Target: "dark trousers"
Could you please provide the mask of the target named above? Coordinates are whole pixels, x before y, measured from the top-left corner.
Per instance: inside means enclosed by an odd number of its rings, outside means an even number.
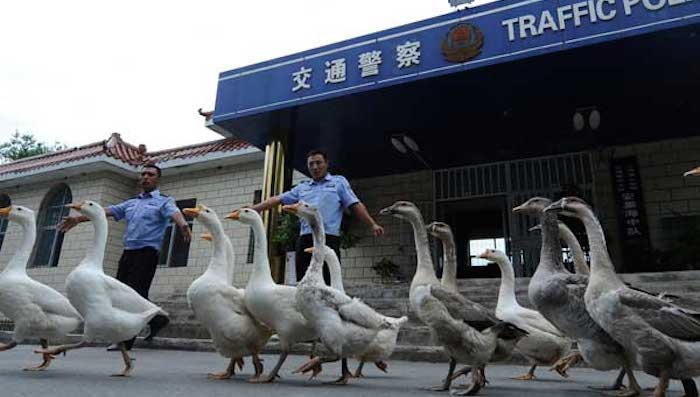
[[[119,262],[116,278],[120,281],[134,289],[137,293],[146,299],[148,299],[150,287],[155,274],[159,259],[159,252],[155,249],[151,247],[144,247],[144,248],[133,250],[124,250]],[[149,321],[149,326],[156,327],[168,321],[167,317],[159,314]],[[134,342],[135,338],[125,342],[130,350]]]
[[[312,254],[304,252],[305,248],[313,247],[313,240],[311,234],[306,234],[301,236],[297,239],[295,260],[297,281],[301,280],[305,274],[307,269],[309,266]],[[326,245],[334,250],[340,260],[340,240],[338,236],[326,235]],[[328,265],[324,262],[323,271],[323,276],[327,285],[330,285],[330,275]]]

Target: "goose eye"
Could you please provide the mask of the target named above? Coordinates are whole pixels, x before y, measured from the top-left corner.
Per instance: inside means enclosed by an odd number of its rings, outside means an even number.
[[[22,211],[22,208],[17,208],[18,211]]]
[[[89,206],[93,206],[93,204],[91,203],[89,203]]]

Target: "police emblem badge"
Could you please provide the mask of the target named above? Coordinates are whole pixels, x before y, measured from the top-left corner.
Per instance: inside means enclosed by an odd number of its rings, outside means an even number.
[[[467,23],[461,23],[452,27],[446,34],[441,46],[442,53],[448,61],[456,63],[462,63],[474,58],[480,54],[484,43],[484,39],[483,34],[477,26]]]

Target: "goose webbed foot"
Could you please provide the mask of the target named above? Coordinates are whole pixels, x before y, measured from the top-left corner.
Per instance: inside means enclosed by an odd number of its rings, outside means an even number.
[[[560,375],[564,377],[568,377],[568,374],[566,373],[570,367],[576,364],[583,359],[581,353],[578,351],[574,351],[574,352],[565,357],[560,359],[550,367],[549,371],[556,371]]]
[[[132,369],[133,369],[132,360],[128,353],[126,349],[126,345],[121,341],[119,344],[122,356],[125,366],[122,372],[118,374],[110,375],[113,377],[129,377]]]
[[[487,382],[483,371],[480,369],[472,372],[472,381],[470,384],[462,386],[456,386],[451,389],[450,392],[451,395],[460,395],[458,396],[474,395],[485,386]]]
[[[230,379],[235,373],[235,366],[237,363],[237,358],[232,358],[229,363],[225,371],[216,373],[209,373],[208,376],[209,379],[219,380],[223,380]]]
[[[43,358],[43,362],[39,365],[38,366],[25,368],[22,370],[27,371],[41,371],[46,370],[49,366],[51,362],[55,357],[53,355],[49,354],[42,354]]]
[[[35,367],[24,368],[23,370],[26,371],[42,371],[48,368],[51,362],[55,357],[53,355],[44,353],[46,354],[42,354],[43,358],[43,362],[39,365]],[[44,350],[48,348],[48,341],[44,339],[41,339],[40,342],[41,346]]]
[[[307,362],[291,373],[306,373],[310,371],[313,372],[311,376],[308,380],[314,379],[318,374],[322,372],[322,358],[317,356]]]
[[[534,380],[537,378],[534,374],[535,370],[537,366],[533,365],[527,373],[519,376],[513,377],[512,379],[516,380],[520,380],[527,381]]]

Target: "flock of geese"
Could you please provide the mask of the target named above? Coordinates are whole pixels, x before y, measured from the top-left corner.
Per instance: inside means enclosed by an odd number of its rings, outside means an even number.
[[[489,249],[479,256],[496,263],[503,273],[495,313],[459,294],[456,282],[456,247],[449,225],[437,221],[426,226],[420,212],[412,202],[399,201],[379,212],[409,222],[413,229],[417,259],[416,271],[409,288],[410,309],[429,327],[434,338],[450,358],[448,373],[442,383],[430,389],[460,395],[474,395],[487,384],[485,369],[488,363],[504,360],[515,350],[532,362],[529,372],[515,379],[532,380],[537,366],[546,364],[566,378],[568,368],[581,360],[596,370],[621,370],[612,387],[618,396],[635,396],[643,393],[632,371],[639,369],[659,379],[652,395],[664,396],[670,379],[681,379],[687,397],[698,395],[692,377],[700,375],[700,313],[682,308],[662,297],[629,287],[615,274],[601,226],[590,207],[580,198],[568,197],[555,201],[535,196],[512,210],[517,213],[538,218],[542,239],[540,262],[527,290],[533,309],[522,307],[515,298],[513,267],[505,253]],[[274,382],[294,343],[303,342],[321,343],[324,352],[311,358],[294,372],[311,373],[312,378],[322,371],[322,364],[342,359],[341,374],[334,384],[346,384],[352,377],[362,377],[362,365],[369,361],[385,372],[400,328],[408,319],[384,316],[344,291],[338,257],[325,243],[325,232],[319,211],[303,201],[282,209],[308,221],[313,233],[312,259],[308,270],[296,287],[274,283],[267,256],[267,242],[262,219],[257,212],[246,207],[229,213],[225,218],[248,225],[253,229],[255,253],[253,270],[245,289],[233,287],[234,249],[216,213],[203,205],[182,210],[207,229],[202,238],[212,242],[213,255],[205,272],[191,284],[187,292],[188,304],[210,333],[215,349],[230,361],[225,371],[208,375],[215,379],[227,379],[243,366],[243,357],[251,355],[255,371],[250,383]],[[117,376],[129,376],[133,363],[122,341],[132,338],[157,314],[167,315],[164,310],[138,295],[133,289],[104,273],[103,262],[107,236],[107,222],[103,208],[93,200],[68,205],[90,219],[94,228],[93,241],[81,263],[66,277],[65,296],[27,276],[26,267],[36,236],[36,221],[32,210],[16,205],[0,209],[0,215],[22,227],[22,242],[0,277],[0,310],[16,324],[11,342],[0,345],[0,351],[10,349],[26,338],[40,339],[43,363],[27,370],[45,370],[56,355],[97,341],[119,343],[125,367]],[[577,239],[564,223],[558,221],[558,215],[577,218],[584,224],[590,247],[590,269]],[[273,334],[278,335],[281,351],[275,367],[266,375],[259,354]],[[442,242],[445,267],[441,280],[436,277],[428,240],[429,233]],[[81,342],[49,348],[48,340],[64,337],[82,323],[84,330]],[[562,264],[562,241],[573,253],[575,272],[568,271]],[[321,269],[326,261],[332,277],[331,286],[325,285]],[[353,375],[348,369],[347,358],[357,359],[361,364]],[[470,375],[472,381],[465,385],[452,385],[459,375]]]

